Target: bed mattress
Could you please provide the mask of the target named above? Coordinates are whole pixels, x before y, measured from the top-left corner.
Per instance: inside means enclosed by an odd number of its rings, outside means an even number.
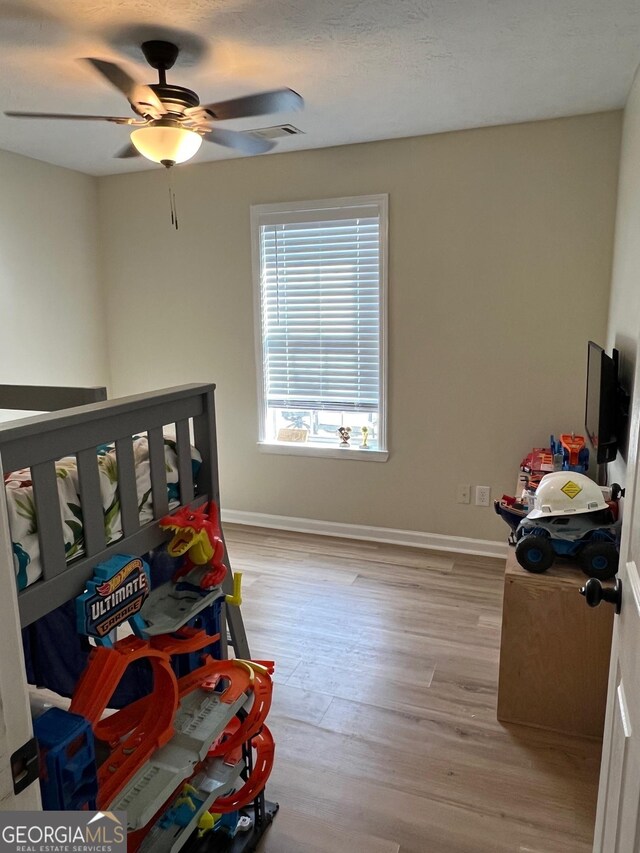
[[[23,589],[40,578],[42,574],[36,513],[30,469],[26,468],[5,475],[5,485],[16,575],[19,589]],[[84,553],[84,535],[76,456],[69,456],[56,462],[56,469],[60,509],[67,561],[71,561]],[[105,536],[107,545],[116,541],[123,536],[118,487],[118,473],[117,458],[114,443],[97,448],[98,466],[105,527]],[[133,442],[139,517],[141,525],[153,519],[153,512],[148,442],[146,436],[134,436]],[[171,510],[179,505],[179,491],[177,457],[175,441],[165,436],[164,445],[169,506]],[[201,461],[197,450],[192,448],[194,476]]]

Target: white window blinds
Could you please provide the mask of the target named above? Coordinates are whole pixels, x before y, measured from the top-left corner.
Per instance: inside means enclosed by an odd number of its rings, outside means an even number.
[[[333,411],[378,412],[380,407],[381,348],[381,220],[379,204],[300,211],[267,214],[259,224],[260,282],[264,392],[267,407]]]

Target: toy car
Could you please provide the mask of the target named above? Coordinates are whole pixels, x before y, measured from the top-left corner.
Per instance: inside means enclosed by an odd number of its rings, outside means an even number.
[[[611,507],[605,500],[600,488],[584,475],[571,472],[555,472],[543,478],[536,493],[534,509],[520,522],[516,531],[516,557],[521,566],[529,572],[542,573],[552,565],[556,556],[576,557],[586,575],[604,580],[612,577],[617,573],[619,556],[619,526]]]

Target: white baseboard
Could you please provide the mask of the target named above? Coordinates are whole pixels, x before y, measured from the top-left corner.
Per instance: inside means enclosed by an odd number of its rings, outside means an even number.
[[[222,521],[243,525],[344,538],[364,540],[464,554],[502,558],[507,556],[507,542],[477,539],[407,530],[360,525],[303,518],[289,517],[222,508]]]

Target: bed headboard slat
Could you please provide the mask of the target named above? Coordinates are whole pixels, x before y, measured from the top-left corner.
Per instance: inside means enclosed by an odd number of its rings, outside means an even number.
[[[169,510],[163,433],[161,428],[148,429],[150,474],[152,487],[152,498],[155,518],[165,516]]]
[[[85,543],[85,551],[91,557],[104,549],[106,544],[104,523],[97,454],[96,449],[91,448],[76,452],[77,461]]]
[[[66,561],[64,540],[55,462],[51,461],[31,466],[31,474],[37,520],[38,534],[43,576],[45,580],[53,579],[64,572],[66,568]]]
[[[176,441],[178,461],[178,472],[181,504],[185,505],[193,501],[194,493],[191,452],[190,445],[189,423],[186,419],[175,422],[176,434]]]
[[[139,517],[134,455],[132,438],[128,436],[115,441],[118,472],[118,490],[124,535],[129,536],[139,530]]]
[[[198,474],[199,493],[205,492],[209,494],[211,500],[220,503],[218,470],[217,463],[216,417],[215,412],[214,392],[213,388],[203,395],[203,410],[201,414],[193,418],[195,443],[202,456],[202,464]]]

